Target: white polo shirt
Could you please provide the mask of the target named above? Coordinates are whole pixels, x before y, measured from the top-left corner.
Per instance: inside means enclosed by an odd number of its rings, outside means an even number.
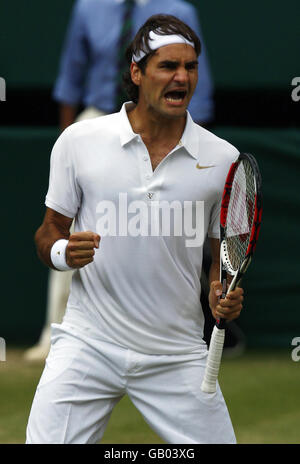
[[[184,353],[206,349],[203,338],[204,318],[200,302],[202,257],[202,247],[205,236],[219,238],[219,223],[220,201],[227,172],[231,163],[237,158],[238,152],[235,147],[194,123],[188,112],[185,130],[179,143],[163,160],[153,172],[148,151],[140,136],[133,131],[127,116],[126,108],[133,103],[126,103],[118,113],[76,123],[67,128],[58,139],[52,150],[49,188],[46,198],[46,206],[70,218],[75,217],[75,231],[95,231],[101,236],[100,247],[95,251],[94,262],[74,272],[65,320],[75,326],[84,327],[96,337],[143,353],[154,354],[167,354]]]

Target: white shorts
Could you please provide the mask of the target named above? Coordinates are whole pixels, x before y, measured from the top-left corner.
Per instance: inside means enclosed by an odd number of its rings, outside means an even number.
[[[231,444],[236,443],[234,432],[225,402],[219,387],[214,394],[203,393],[200,388],[206,361],[206,354],[162,355],[153,355],[143,354],[90,337],[89,333],[69,327],[66,323],[52,325],[52,343],[44,371],[37,388],[28,422],[26,444],[92,444],[100,441],[114,407],[126,393],[152,429],[167,443],[175,444],[226,443]]]

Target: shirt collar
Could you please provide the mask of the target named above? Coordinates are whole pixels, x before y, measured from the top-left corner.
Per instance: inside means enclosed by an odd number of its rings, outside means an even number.
[[[187,153],[197,160],[198,156],[197,157],[198,150],[198,136],[196,126],[189,112],[187,110],[187,116],[186,125],[182,137],[174,151],[180,148],[184,148],[187,152]],[[135,133],[132,128],[128,118],[127,111],[131,105],[135,105],[131,102],[125,102],[120,111],[121,122],[120,133],[120,138],[121,146],[123,146],[139,136],[139,134]]]
[[[191,116],[189,112],[187,110],[187,116],[186,125],[183,134],[179,143],[179,145],[183,147],[193,158],[197,159],[198,157],[198,137],[196,125]]]
[[[121,121],[120,128],[120,138],[121,146],[123,146],[128,143],[135,138],[139,137],[139,134],[135,133],[132,128],[128,118],[127,111],[131,106],[133,107],[135,106],[133,102],[125,102],[122,107],[119,114],[120,114]]]

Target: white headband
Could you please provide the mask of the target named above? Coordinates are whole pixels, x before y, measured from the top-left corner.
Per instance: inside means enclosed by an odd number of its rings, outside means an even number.
[[[189,41],[182,36],[180,35],[161,35],[157,34],[153,31],[150,31],[149,36],[150,39],[149,44],[150,49],[153,51],[161,47],[168,45],[180,43],[191,45],[194,49],[195,47],[194,43]],[[147,53],[141,50],[137,54],[133,54],[132,61],[138,63]]]

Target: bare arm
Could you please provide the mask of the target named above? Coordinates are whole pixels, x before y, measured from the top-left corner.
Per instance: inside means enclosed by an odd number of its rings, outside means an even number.
[[[77,111],[77,107],[76,105],[64,104],[62,103],[59,108],[59,113],[60,127],[61,131],[65,130],[68,126],[74,123],[76,117]]]
[[[66,250],[66,261],[69,266],[74,268],[80,268],[93,261],[95,252],[94,248],[99,248],[100,236],[90,231],[78,232],[70,235],[70,229],[72,222],[72,218],[69,218],[49,208],[48,207],[42,224],[37,231],[35,235],[35,241],[37,249],[37,253],[42,262],[47,266],[55,270],[50,257],[51,248],[57,240],[62,239],[68,240],[68,244]]]
[[[218,239],[212,239],[211,237],[210,241],[211,257],[212,260],[210,269],[209,274],[209,284],[210,284],[214,281],[219,281],[220,275],[220,243]]]
[[[209,298],[209,304],[214,318],[216,319],[223,318],[229,320],[235,319],[239,316],[242,309],[243,295],[243,289],[239,287],[227,294],[225,299],[219,299],[222,294],[222,285],[220,281],[220,247],[218,239],[210,239],[212,263],[211,264],[209,276],[210,289]]]

